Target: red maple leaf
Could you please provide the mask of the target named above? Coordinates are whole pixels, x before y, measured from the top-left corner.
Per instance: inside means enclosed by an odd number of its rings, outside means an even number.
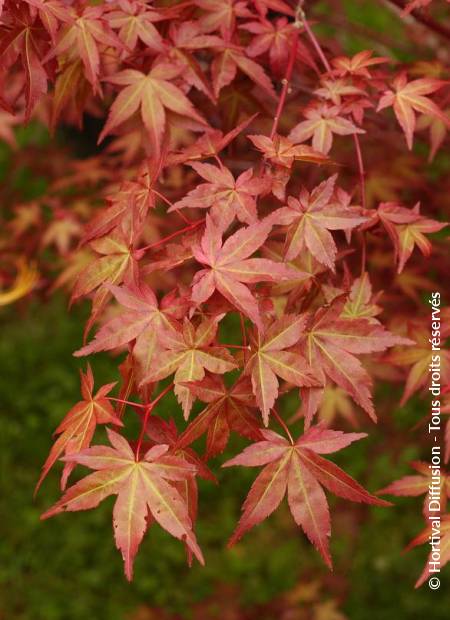
[[[278,395],[278,376],[290,383],[297,386],[310,386],[320,385],[304,357],[297,352],[290,350],[300,339],[304,331],[307,316],[303,315],[285,315],[266,326],[265,330],[254,333],[251,342],[252,353],[246,365],[245,372],[251,375],[253,391],[258,405],[262,413],[264,423],[267,427],[269,420],[269,413]]]
[[[202,163],[190,163],[191,167],[207,182],[199,185],[171,207],[169,212],[182,208],[208,208],[211,218],[219,229],[226,230],[235,218],[244,223],[251,224],[257,221],[256,197],[266,189],[267,185],[263,180],[253,174],[254,169],[250,168],[241,174],[236,180],[231,172],[225,167],[219,168],[210,164]]]
[[[70,409],[54,433],[59,436],[52,447],[43,467],[35,492],[37,491],[53,465],[62,455],[76,453],[89,446],[94,435],[97,424],[106,424],[113,423],[122,427],[122,422],[118,419],[110,402],[106,397],[116,383],[104,385],[93,396],[94,378],[90,365],[88,364],[86,373],[80,371],[81,389],[83,400]],[[75,465],[67,460],[64,467],[61,480],[61,489],[65,488],[67,480]]]
[[[255,406],[251,383],[247,377],[242,377],[234,383],[228,390],[221,377],[209,376],[200,381],[186,384],[194,395],[204,402],[208,403],[207,407],[199,414],[194,419],[180,436],[179,445],[189,445],[205,433],[207,434],[205,458],[209,459],[222,452],[228,443],[230,432],[234,431],[243,436],[255,441],[262,438],[257,418],[252,410]]]
[[[448,127],[450,127],[450,119],[427,95],[431,94],[446,84],[444,81],[431,78],[425,78],[414,80],[408,83],[406,73],[402,73],[393,80],[394,90],[389,90],[384,93],[379,102],[377,110],[381,110],[392,105],[396,116],[396,117],[405,135],[408,147],[411,151],[413,143],[413,136],[416,124],[415,111],[424,114],[430,115],[438,118]]]
[[[376,418],[371,395],[372,381],[368,373],[355,355],[384,351],[389,347],[402,344],[411,345],[413,341],[392,334],[376,321],[362,318],[356,319],[341,318],[345,302],[345,296],[339,296],[327,307],[320,308],[310,320],[306,327],[306,335],[300,344],[303,352],[309,364],[313,367],[317,377],[324,383],[324,377],[328,376],[332,381],[351,395],[355,402],[361,406],[375,422]],[[313,410],[305,422],[308,424],[315,410]]]
[[[59,501],[42,515],[44,519],[65,511],[89,510],[111,495],[118,495],[113,510],[114,535],[117,547],[122,553],[127,579],[132,580],[134,558],[148,526],[148,510],[157,523],[175,537],[184,541],[202,564],[204,563],[201,551],[197,544],[186,504],[172,482],[184,480],[195,476],[196,468],[183,459],[166,454],[170,446],[163,444],[157,445],[149,449],[141,459],[134,454],[128,442],[120,435],[108,429],[108,435],[111,446],[95,446],[67,456],[63,459],[70,464],[81,464],[95,471],[70,487]]]
[[[143,381],[143,383],[158,381],[174,373],[175,393],[179,401],[182,405],[185,418],[189,416],[193,401],[193,396],[191,392],[184,384],[188,382],[201,380],[205,375],[205,369],[213,373],[221,374],[232,370],[237,367],[234,359],[225,348],[213,344],[222,315],[202,321],[196,329],[191,322],[185,319],[182,329],[178,331],[172,330],[161,333],[159,337],[161,344],[165,350],[156,357],[153,357]]]
[[[291,260],[297,257],[303,249],[308,249],[318,261],[334,271],[334,265],[337,253],[337,247],[329,230],[344,230],[348,231],[367,221],[358,208],[345,206],[336,201],[333,197],[337,175],[335,175],[320,184],[310,192],[304,188],[302,188],[298,199],[289,196],[287,206],[275,212],[272,216],[277,223],[290,225],[288,231],[286,239],[286,260]]]
[[[366,433],[346,433],[327,429],[319,425],[311,428],[296,441],[291,442],[271,430],[263,430],[264,440],[251,445],[240,454],[221,465],[225,467],[240,465],[247,467],[258,466],[265,466],[254,482],[242,507],[243,513],[237,527],[230,540],[229,545],[233,545],[249,530],[260,523],[276,510],[287,491],[289,508],[296,523],[300,526],[322,556],[328,567],[332,566],[328,543],[331,530],[329,510],[323,487],[335,494],[348,500],[376,505],[388,505],[387,503],[371,495],[352,478],[333,463],[323,458],[320,454],[327,454],[340,450],[355,441],[365,437]]]
[[[252,320],[257,326],[262,327],[257,301],[244,283],[256,283],[262,281],[273,281],[288,276],[290,272],[285,266],[267,259],[257,258],[249,258],[266,240],[272,227],[269,222],[259,222],[239,230],[231,236],[223,243],[221,230],[214,224],[211,217],[207,215],[206,228],[200,244],[192,246],[196,260],[208,267],[197,272],[193,280],[192,295],[192,301],[197,304],[207,301],[216,289],[234,306]]]

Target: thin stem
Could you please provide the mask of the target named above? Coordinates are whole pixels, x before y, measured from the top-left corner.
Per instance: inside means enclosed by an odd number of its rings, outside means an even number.
[[[172,383],[164,389],[156,398],[144,407],[146,408],[138,441],[136,449],[136,461],[139,461],[140,452],[148,420],[149,416],[156,405],[167,393],[173,389],[174,384]]]
[[[301,13],[301,17],[305,30],[323,65],[326,71],[329,72],[331,71],[331,67],[318,41],[310,27],[303,11]]]
[[[140,404],[135,402],[109,396],[107,396],[108,400],[110,400],[124,404],[133,406],[146,409],[147,405]]]
[[[292,445],[294,444],[294,441],[289,429],[284,421],[278,413],[275,408],[272,408],[272,411],[275,417],[284,430],[288,437]]]
[[[250,348],[246,345],[242,345],[226,344],[220,343],[219,345],[215,345],[217,346],[225,348],[228,348],[242,350],[247,350]]]
[[[136,461],[139,461],[140,453],[141,448],[145,431],[147,424],[148,418],[150,414],[152,409],[151,405],[147,405],[145,413],[142,423],[141,431],[139,437],[136,449]]]
[[[155,248],[180,235],[193,230],[205,222],[206,218],[203,218],[194,222],[184,228],[173,233],[154,243],[139,249],[140,252],[147,251],[147,250]]]
[[[291,45],[290,52],[285,74],[282,80],[282,87],[270,135],[270,139],[273,139],[277,131],[279,122],[285,103],[294,66],[298,48],[298,40],[300,23],[296,20],[294,23],[294,31],[293,40]]]
[[[153,189],[153,193],[160,198],[164,202],[171,207],[173,207],[173,203],[162,194],[156,190]],[[176,207],[175,211],[183,220],[186,224],[190,224],[192,222],[177,208]]]
[[[246,332],[244,316],[243,316],[242,312],[239,313],[240,321],[241,333],[243,346],[244,348],[244,362],[245,364],[247,360],[247,356],[246,353],[249,349]]]
[[[173,382],[165,388],[149,405],[153,408],[154,408],[161,399],[174,388],[174,384]]]
[[[366,269],[366,257],[367,253],[366,249],[366,239],[365,235],[363,231],[361,231],[361,276],[365,273]]]
[[[365,184],[365,172],[364,165],[360,143],[358,134],[353,134],[354,143],[356,152],[359,172],[360,182],[360,188],[362,207],[366,209]]]

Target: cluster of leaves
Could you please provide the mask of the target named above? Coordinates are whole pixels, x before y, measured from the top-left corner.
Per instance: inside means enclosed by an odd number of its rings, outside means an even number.
[[[354,421],[357,406],[375,423],[377,417],[372,398],[374,376],[401,380],[409,372],[404,399],[427,387],[429,351],[426,318],[408,326],[402,318],[381,321],[381,291],[373,294],[372,281],[382,282],[396,270],[399,278],[386,296],[394,308],[398,294],[417,303],[417,289],[430,287],[420,269],[405,271],[416,247],[427,258],[433,249],[427,235],[440,231],[446,224],[420,213],[420,203],[411,206],[410,192],[401,197],[408,166],[398,190],[396,172],[380,172],[383,154],[371,170],[361,146],[362,135],[371,149],[387,149],[387,135],[398,150],[400,130],[410,151],[417,131],[430,128],[432,159],[444,143],[448,126],[446,81],[435,75],[446,70],[426,63],[415,77],[413,67],[392,67],[389,59],[365,49],[351,58],[323,48],[312,31],[303,1],[294,6],[282,0],[194,0],[186,2],[24,0],[4,0],[0,22],[2,135],[12,141],[11,126],[36,117],[53,131],[61,124],[81,126],[87,114],[103,121],[98,143],[107,144],[96,156],[80,162],[54,153],[51,184],[42,200],[14,205],[2,244],[12,258],[19,242],[33,258],[50,245],[65,266],[53,285],[71,287],[71,300],[90,299],[93,305],[77,357],[108,351],[123,354],[118,396],[109,396],[114,384],[103,385],[95,394],[92,367],[81,373],[82,400],[72,408],[56,430],[58,436],[45,463],[38,486],[59,458],[65,463],[60,483],[65,495],[43,515],[93,508],[109,495],[117,495],[113,513],[114,536],[131,580],[134,558],[146,530],[156,522],[186,545],[188,560],[204,561],[193,531],[198,510],[196,476],[215,480],[206,463],[224,450],[232,431],[252,442],[242,453],[223,465],[264,466],[251,487],[230,545],[276,510],[286,493],[291,514],[330,567],[330,516],[324,489],[351,501],[385,505],[325,457],[366,436],[328,428],[339,412]],[[280,405],[286,393],[299,394],[298,418],[304,419],[304,432],[294,439]],[[156,404],[173,389],[185,421],[175,412],[168,420],[155,414]],[[6,294],[6,304],[33,287],[36,277],[22,277]],[[87,466],[95,471],[65,490],[75,465]],[[140,417],[141,430],[136,440],[126,439],[128,415]],[[240,323],[239,342],[224,342],[228,320]],[[98,425],[107,425],[108,445],[92,444]],[[200,457],[198,440],[206,434],[206,451]],[[441,376],[450,384],[448,358]],[[283,436],[268,427],[276,423],[283,429]],[[197,400],[206,404],[198,414]]]

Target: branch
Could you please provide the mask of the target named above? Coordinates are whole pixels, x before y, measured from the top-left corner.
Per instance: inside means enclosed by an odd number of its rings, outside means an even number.
[[[439,22],[435,20],[431,17],[420,11],[415,9],[409,13],[415,20],[434,32],[439,35],[449,40],[450,40],[450,28]],[[394,5],[403,11],[405,8],[407,3],[402,0],[386,0],[386,2]]]

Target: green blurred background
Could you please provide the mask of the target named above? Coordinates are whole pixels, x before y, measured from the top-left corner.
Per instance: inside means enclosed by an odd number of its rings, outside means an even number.
[[[244,445],[234,437],[226,454],[211,464],[221,484],[200,481],[200,511],[197,533],[206,558],[206,567],[187,568],[183,546],[156,527],[150,529],[137,556],[134,583],[128,584],[123,576],[121,556],[114,547],[111,522],[112,498],[95,511],[76,513],[41,522],[38,515],[58,498],[58,473],[52,471],[35,501],[32,492],[51,442],[51,433],[79,396],[78,371],[81,363],[71,355],[80,345],[87,307],[77,307],[68,314],[64,295],[56,294],[52,299],[0,310],[0,415],[2,419],[0,438],[0,620],[144,620],[181,618],[239,620],[344,620],[420,620],[448,619],[450,571],[443,571],[440,591],[414,590],[414,583],[426,560],[427,550],[422,547],[402,556],[402,548],[422,529],[421,500],[396,500],[394,508],[370,508],[330,498],[333,520],[332,550],[335,566],[330,574],[314,550],[294,524],[285,507],[245,537],[232,551],[224,545],[239,516],[240,506],[256,473],[247,469],[220,470],[219,464]],[[424,456],[408,431],[423,414],[422,405],[417,399],[401,410],[397,406],[400,393],[380,388],[377,398],[385,412],[378,428],[371,425],[369,438],[340,453],[335,460],[372,492],[408,472],[408,461]],[[388,51],[402,61],[415,57],[399,19],[377,2],[341,2],[345,13],[328,15],[330,3],[316,3],[316,15],[323,14],[330,25],[328,29],[350,53],[375,46],[377,54]],[[8,176],[9,150],[0,148],[0,175],[27,200],[45,190],[45,179],[33,176],[30,169],[16,169],[13,177]],[[99,355],[92,361],[98,385],[118,379],[116,362],[106,355]],[[24,146],[47,138],[39,129],[19,130],[19,142]],[[350,22],[350,29],[339,29],[342,21]],[[167,410],[176,403],[165,400]]]

